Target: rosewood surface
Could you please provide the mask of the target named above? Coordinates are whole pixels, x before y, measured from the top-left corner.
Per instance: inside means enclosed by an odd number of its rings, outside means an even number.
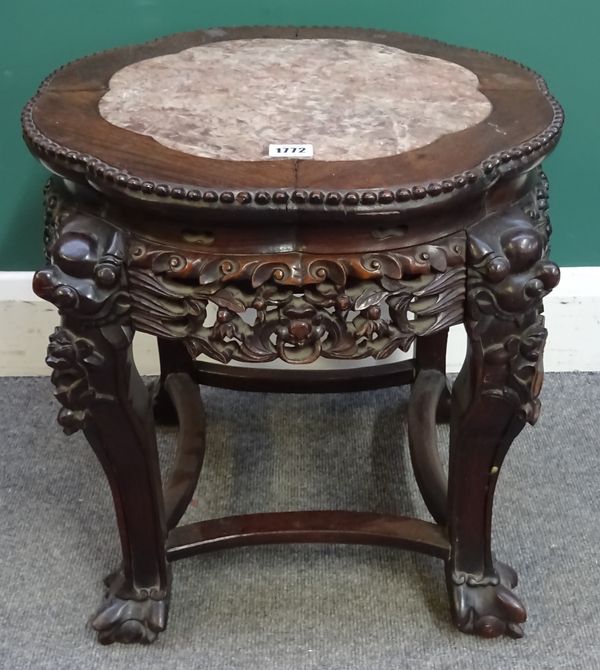
[[[373,210],[395,211],[434,202],[442,206],[455,199],[463,199],[465,191],[480,193],[502,176],[535,164],[556,144],[564,116],[540,76],[514,62],[477,51],[452,46],[414,36],[378,31],[335,29],[229,28],[217,31],[200,31],[170,36],[138,47],[106,51],[65,66],[49,77],[23,113],[25,137],[34,152],[57,172],[76,181],[90,183],[104,192],[145,203],[170,204],[211,211],[225,208],[231,216],[246,217],[256,208],[264,215],[273,210],[290,212],[342,210],[351,216]],[[472,128],[445,136],[423,148],[380,159],[337,162],[310,161],[244,162],[200,158],[171,150],[146,137],[112,125],[100,116],[97,103],[107,90],[111,75],[122,67],[143,59],[218,40],[281,37],[292,39],[323,37],[374,41],[455,62],[474,72],[480,78],[480,89],[493,103],[492,115]]]
[[[563,112],[536,73],[498,57],[406,35],[349,29],[242,28],[186,33],[81,59],[50,76],[23,112],[24,138],[34,155],[55,173],[45,190],[45,241],[49,264],[34,275],[34,291],[57,306],[63,322],[51,336],[47,359],[60,403],[59,422],[68,435],[82,428],[103,467],[112,491],[122,546],[122,567],[107,579],[108,595],[92,623],[101,642],[152,642],[167,624],[171,560],[212,549],[271,542],[349,542],[390,544],[443,558],[452,617],[460,631],[487,637],[521,635],[526,611],[514,593],[516,573],[491,555],[493,495],[505,453],[524,425],[538,419],[545,329],[541,301],[559,280],[559,270],[548,258],[548,184],[539,164],[559,140]],[[300,39],[321,37],[372,41],[455,62],[473,71],[494,108],[489,118],[469,129],[445,136],[423,148],[382,159],[336,162],[238,162],[193,157],[161,146],[149,138],[109,124],[98,113],[97,104],[113,72],[138,60],[214,41],[255,37]],[[410,452],[419,488],[435,522],[360,512],[335,511],[267,513],[177,525],[195,489],[205,450],[205,419],[198,384],[253,391],[323,392],[367,389],[414,383],[408,415]],[[145,386],[132,363],[131,344],[135,330],[157,336],[162,375],[150,389]],[[163,487],[158,466],[154,421],[180,424],[176,462]],[[450,392],[444,371],[448,327],[464,322],[469,342],[464,365]],[[330,371],[300,369],[316,360],[384,359],[415,344],[414,357],[406,362]],[[438,453],[436,423],[450,421],[449,470],[445,472]],[[273,360],[285,363],[283,371],[258,366]],[[236,360],[251,367],[226,365]]]

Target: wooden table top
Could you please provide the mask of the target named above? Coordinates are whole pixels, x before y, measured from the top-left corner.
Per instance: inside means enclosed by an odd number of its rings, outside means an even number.
[[[452,201],[483,192],[504,174],[526,171],[541,161],[558,141],[564,114],[538,75],[517,63],[492,55],[400,33],[338,28],[226,28],[175,34],[149,43],[95,54],[66,65],[48,77],[23,112],[24,134],[31,151],[56,173],[108,193],[144,201],[191,207],[227,209],[234,213],[259,209],[306,209],[356,212],[393,211]],[[268,158],[268,145],[274,143],[300,143],[314,146],[313,159]]]

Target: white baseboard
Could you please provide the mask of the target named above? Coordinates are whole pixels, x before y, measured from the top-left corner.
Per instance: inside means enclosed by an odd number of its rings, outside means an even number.
[[[600,267],[573,267],[562,269],[561,283],[545,300],[546,323],[549,331],[544,360],[546,371],[600,371]],[[20,376],[45,375],[50,372],[44,362],[48,336],[58,321],[55,308],[40,299],[31,291],[31,272],[0,272],[0,376],[16,375]],[[139,333],[134,340],[134,353],[137,365],[142,374],[155,374],[159,371],[154,338]],[[451,328],[448,349],[448,369],[452,372],[458,371],[464,358],[465,337],[462,325]]]

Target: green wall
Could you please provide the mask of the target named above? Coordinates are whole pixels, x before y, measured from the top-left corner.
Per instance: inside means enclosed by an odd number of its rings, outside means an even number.
[[[195,0],[22,0],[15,2],[2,1],[0,12],[0,162],[2,193],[0,212],[0,270],[29,270],[41,264],[41,218],[40,195],[45,173],[26,150],[20,136],[19,111],[44,76],[59,65],[90,52],[149,39],[175,31],[205,27],[248,24],[301,25],[341,25],[393,29],[425,35],[461,45],[492,51],[523,62],[541,73],[566,109],[567,123],[561,144],[545,165],[552,184],[552,211],[554,226],[553,257],[564,266],[600,265],[600,226],[595,198],[598,191],[594,155],[600,147],[600,87],[598,47],[599,0],[507,0],[498,3],[485,0],[368,0],[273,0],[202,2]]]

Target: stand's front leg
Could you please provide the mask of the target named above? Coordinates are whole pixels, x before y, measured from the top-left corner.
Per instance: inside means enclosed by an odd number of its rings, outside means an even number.
[[[63,317],[62,324],[50,338],[47,362],[53,369],[52,380],[56,387],[56,396],[63,405],[57,418],[68,435],[82,428],[104,469],[114,500],[123,554],[122,569],[107,579],[108,596],[92,622],[101,642],[152,642],[166,626],[169,576],[166,560],[164,511],[150,396],[134,365],[131,354],[132,331],[128,323],[128,298],[123,270],[124,244],[119,233],[101,221],[77,216],[63,227],[51,251],[53,265],[37,273],[34,280],[34,291],[57,305]]]
[[[491,550],[491,531],[493,495],[500,468],[511,443],[527,422],[534,424],[539,412],[538,396],[542,381],[542,355],[546,332],[541,314],[541,299],[558,283],[559,271],[556,265],[546,260],[547,238],[521,211],[516,208],[502,217],[490,217],[469,231],[469,247],[466,315],[465,320],[469,343],[466,361],[454,385],[452,401],[449,478],[449,528],[451,544],[451,558],[447,565],[447,582],[455,624],[464,632],[490,637],[506,634],[515,637],[523,635],[520,625],[526,618],[525,609],[511,591],[517,580],[513,569],[493,561]]]

